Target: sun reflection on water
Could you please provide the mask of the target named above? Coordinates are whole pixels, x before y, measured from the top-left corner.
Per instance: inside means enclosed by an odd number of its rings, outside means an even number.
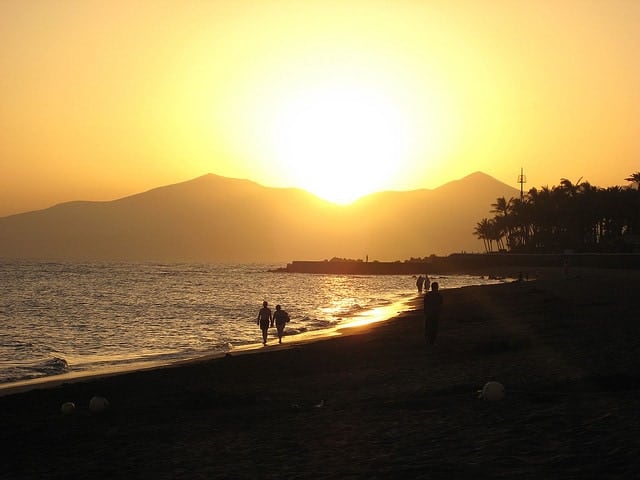
[[[364,311],[343,323],[341,324],[341,328],[350,328],[363,326],[372,324],[387,320],[393,317],[402,311],[406,309],[407,306],[405,302],[397,302],[386,306],[377,307]]]

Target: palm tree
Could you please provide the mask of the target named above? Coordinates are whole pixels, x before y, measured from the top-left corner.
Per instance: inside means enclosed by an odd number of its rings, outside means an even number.
[[[581,176],[575,184],[573,183],[569,180],[565,178],[561,178],[560,183],[560,188],[561,188],[567,191],[570,195],[575,195],[577,192],[582,178]]]
[[[634,183],[636,185],[636,189],[640,189],[640,171],[632,174],[629,177],[625,178],[626,181]]]
[[[579,187],[579,194],[577,227],[580,235],[580,244],[583,249],[587,251],[593,251],[597,244],[596,226],[599,222],[598,213],[600,189],[591,185],[589,182],[583,182]]]
[[[504,196],[496,199],[496,202],[491,205],[492,208],[491,213],[495,213],[501,216],[507,216],[510,211],[511,205],[513,198],[507,200]]]
[[[526,251],[533,229],[533,222],[532,211],[529,193],[520,199],[514,199],[512,203],[510,215],[510,223],[512,227],[511,250]]]
[[[561,221],[558,225],[559,239],[559,245],[562,250],[569,249],[579,251],[583,250],[584,237],[582,217],[584,210],[582,205],[583,198],[584,186],[590,187],[589,183],[581,184],[582,177],[575,184],[563,177],[560,182],[560,186],[554,189],[557,194],[556,199],[558,203],[558,207]]]
[[[558,205],[556,200],[555,187],[552,191],[548,186],[544,186],[539,190],[533,187],[528,193],[529,203],[531,207],[531,221],[532,225],[529,243],[531,250],[546,252],[552,251],[557,233],[557,225],[559,221]]]
[[[503,251],[504,245],[501,237],[506,237],[507,241],[507,247],[511,248],[511,233],[510,216],[513,199],[512,197],[508,200],[504,197],[500,197],[491,205],[492,209],[491,212],[496,214],[494,221],[497,237],[498,248]]]
[[[492,226],[490,220],[484,217],[480,222],[478,222],[473,232],[478,238],[483,240],[484,245],[486,253],[490,253],[492,250],[492,242],[491,238],[492,232],[491,233]]]
[[[613,186],[604,190],[601,200],[604,207],[604,218],[602,219],[603,229],[602,243],[606,251],[618,251],[622,242],[622,236],[628,225],[626,209],[624,209],[624,197],[625,189],[619,186]]]
[[[624,180],[632,182],[635,186],[636,193],[635,198],[630,200],[631,207],[633,212],[631,218],[630,232],[634,234],[640,235],[640,171],[639,171],[632,174]]]

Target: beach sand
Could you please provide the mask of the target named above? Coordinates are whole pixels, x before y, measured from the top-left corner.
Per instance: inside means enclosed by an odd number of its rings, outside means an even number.
[[[548,271],[531,281],[442,291],[445,305],[436,345],[426,345],[419,296],[412,309],[386,322],[348,330],[348,334],[282,348],[275,343],[258,351],[163,368],[83,380],[0,397],[2,456],[0,478],[182,479],[239,478],[510,478],[637,478],[640,463],[637,439],[640,433],[640,325],[637,318],[640,273],[632,271],[572,271],[566,279],[558,272]],[[500,381],[506,388],[506,398],[495,402],[479,399],[477,393],[487,381]],[[94,394],[109,399],[110,408],[102,413],[90,413],[87,403]],[[75,413],[63,416],[59,407],[68,400],[77,404]]]

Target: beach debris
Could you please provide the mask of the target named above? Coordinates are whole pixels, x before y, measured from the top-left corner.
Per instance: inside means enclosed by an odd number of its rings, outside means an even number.
[[[89,406],[89,410],[94,413],[101,413],[105,411],[109,407],[109,403],[107,399],[103,397],[99,396],[94,396],[90,399]]]
[[[320,408],[324,407],[324,405],[325,401],[323,400],[322,399],[319,403],[314,405],[315,408]]]
[[[65,415],[69,415],[73,413],[74,413],[76,407],[74,402],[64,402],[61,406],[61,413]]]
[[[479,392],[479,398],[489,401],[498,401],[504,399],[506,392],[504,385],[499,382],[495,381],[488,381]]]

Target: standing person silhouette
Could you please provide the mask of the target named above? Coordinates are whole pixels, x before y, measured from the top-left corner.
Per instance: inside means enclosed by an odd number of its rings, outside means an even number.
[[[284,329],[286,324],[290,321],[288,313],[286,311],[282,310],[280,305],[276,305],[275,310],[273,317],[277,330],[278,335],[279,343],[282,343],[282,338],[284,335]]]
[[[419,275],[416,282],[417,289],[419,294],[421,294],[423,289],[423,287],[425,280],[423,276],[421,275]]]
[[[426,291],[424,298],[425,331],[425,337],[430,344],[434,344],[438,331],[440,315],[442,310],[443,300],[439,290],[439,286],[438,282],[433,282],[431,285],[431,291]]]
[[[268,307],[268,302],[264,301],[263,306],[259,311],[257,318],[257,323],[262,331],[263,345],[267,345],[267,336],[268,328],[273,325],[273,319],[271,310]]]

